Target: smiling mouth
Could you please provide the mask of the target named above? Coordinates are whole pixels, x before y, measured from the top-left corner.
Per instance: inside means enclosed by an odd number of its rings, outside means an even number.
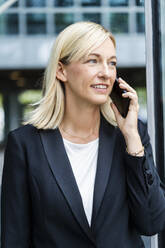
[[[92,88],[101,89],[107,89],[109,87],[107,85],[99,84],[97,85],[91,85]]]

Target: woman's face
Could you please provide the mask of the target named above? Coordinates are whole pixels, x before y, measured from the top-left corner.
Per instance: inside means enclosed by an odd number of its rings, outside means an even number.
[[[111,91],[116,77],[116,51],[114,46],[110,38],[107,38],[100,46],[92,51],[88,56],[83,58],[77,62],[72,62],[68,65],[64,66],[65,74],[65,91],[67,100],[71,99],[75,99],[76,103],[84,103],[98,105],[102,104],[106,102],[107,98]]]

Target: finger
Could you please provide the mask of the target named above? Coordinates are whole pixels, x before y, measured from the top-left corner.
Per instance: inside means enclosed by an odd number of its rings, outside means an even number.
[[[126,92],[128,93],[123,93],[123,97],[125,98],[129,98],[130,99],[129,110],[129,111],[132,110],[138,112],[139,110],[139,105],[137,96],[130,92]]]
[[[122,96],[122,97],[127,98],[128,98],[133,101],[133,102],[138,103],[138,98],[137,94],[130,92],[126,91],[128,92],[123,93]]]
[[[136,92],[128,83],[121,78],[118,79],[119,85],[120,87],[127,90],[127,91]]]
[[[127,82],[120,77],[118,79],[119,84],[120,83],[122,83],[128,86],[130,86]]]
[[[120,88],[133,93],[136,93],[136,91],[130,86],[126,84],[122,83],[120,83],[119,86]]]

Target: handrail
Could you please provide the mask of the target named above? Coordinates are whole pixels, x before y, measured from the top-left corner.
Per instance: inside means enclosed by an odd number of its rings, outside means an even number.
[[[7,9],[14,3],[19,0],[9,0],[5,2],[5,3],[0,6],[0,14],[1,14]]]

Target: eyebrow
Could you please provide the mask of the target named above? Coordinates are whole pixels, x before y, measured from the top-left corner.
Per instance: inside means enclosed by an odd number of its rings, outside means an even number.
[[[87,56],[93,56],[91,55],[98,57],[102,56],[101,55],[96,53],[92,53]],[[117,57],[114,55],[109,58],[110,59],[116,59],[117,61]]]

